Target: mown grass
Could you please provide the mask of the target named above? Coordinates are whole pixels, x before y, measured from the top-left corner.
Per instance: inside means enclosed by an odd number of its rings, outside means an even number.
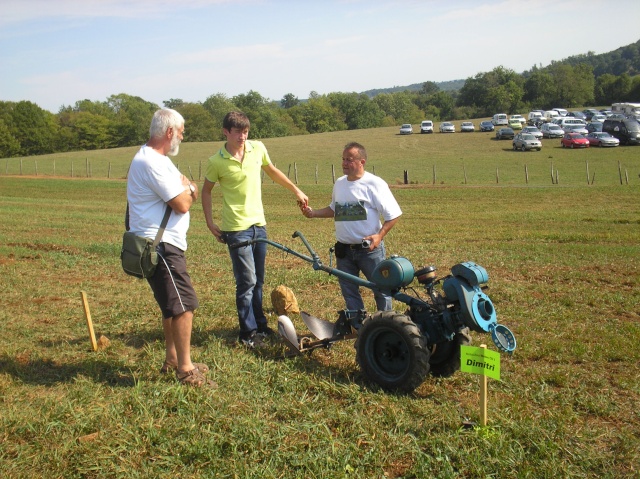
[[[539,184],[495,184],[495,179],[463,185],[460,178],[433,185],[428,181],[393,188],[403,210],[403,218],[387,239],[388,254],[403,254],[416,265],[435,264],[443,276],[458,261],[472,260],[484,266],[490,274],[489,291],[501,322],[513,329],[519,344],[513,357],[502,356],[502,381],[489,381],[489,426],[464,430],[462,421],[479,419],[479,377],[458,372],[448,379],[428,379],[411,395],[390,395],[367,383],[359,372],[350,341],[295,359],[279,360],[283,348],[278,342],[257,355],[237,347],[233,281],[227,252],[207,232],[200,205],[194,205],[187,260],[201,303],[193,328],[194,358],[210,364],[217,391],[185,389],[157,372],[164,356],[159,314],[147,284],[123,275],[118,260],[126,188],[123,180],[0,177],[0,258],[2,333],[0,340],[0,474],[4,477],[83,477],[394,478],[521,477],[606,478],[637,477],[640,473],[640,380],[640,188],[637,180],[619,185],[616,159],[600,159],[593,187],[582,181],[585,155],[600,150],[564,152],[559,185],[552,185],[541,176]],[[330,321],[343,305],[335,278],[313,271],[310,265],[270,248],[265,305],[275,326],[268,293],[281,282],[293,288],[302,309]],[[302,218],[289,192],[264,181],[264,195],[270,238],[301,251],[303,246],[290,235],[301,230],[326,262],[332,241],[332,222]],[[326,154],[327,162],[337,158],[347,137],[362,141],[374,153],[377,139],[362,132],[300,138],[294,151],[269,139],[271,157]],[[96,333],[110,338],[111,346],[96,353],[91,350],[79,291],[87,292]],[[317,184],[307,176],[301,185],[315,207],[327,205],[331,191],[330,180]],[[639,177],[640,165],[632,147],[601,151],[600,155],[622,154],[631,179]],[[497,152],[517,164],[537,157],[547,171],[548,149],[541,153]],[[465,165],[490,161],[495,153],[477,151]],[[433,166],[415,163],[411,170],[429,179]],[[609,182],[599,184],[601,165],[614,167]],[[408,142],[451,141],[434,137],[414,135]],[[397,165],[388,164],[387,182],[395,183]],[[474,333],[474,344],[492,343],[487,336]],[[205,145],[183,145],[181,155]],[[393,136],[386,140],[402,145],[407,139]],[[365,292],[368,308],[374,307],[371,293]],[[293,316],[297,328],[305,330],[299,317]]]
[[[562,149],[558,139],[546,139],[540,152],[513,152],[511,140],[498,141],[492,132],[481,133],[427,134],[399,135],[396,127],[380,128],[270,139],[264,140],[273,162],[293,179],[297,178],[301,184],[332,184],[332,166],[336,176],[340,176],[342,146],[351,141],[358,141],[365,145],[369,154],[368,169],[393,184],[403,183],[405,170],[410,184],[465,185],[550,185],[556,177],[559,185],[587,185],[587,169],[590,182],[599,185],[639,184],[638,167],[640,162],[637,147],[596,148],[578,151]],[[124,179],[137,147],[106,150],[64,153],[32,157],[0,160],[0,173],[7,175],[71,177]],[[203,180],[208,158],[222,146],[222,142],[207,143],[184,143],[175,161],[183,172],[199,181]]]

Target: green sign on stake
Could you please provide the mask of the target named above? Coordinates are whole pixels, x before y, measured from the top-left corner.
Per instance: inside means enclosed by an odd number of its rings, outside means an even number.
[[[461,345],[461,371],[482,375],[480,397],[480,422],[482,426],[486,426],[488,417],[487,410],[488,397],[487,390],[487,376],[500,381],[500,353],[488,350],[483,343],[480,347],[474,347]]]
[[[486,348],[461,345],[461,371],[476,374],[484,375],[500,381],[500,353],[489,350]]]

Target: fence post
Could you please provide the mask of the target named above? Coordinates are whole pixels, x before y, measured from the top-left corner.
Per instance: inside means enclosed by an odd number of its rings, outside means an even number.
[[[408,171],[406,170],[404,170],[404,184],[407,185],[408,183]]]
[[[35,170],[35,176],[38,176],[38,167],[37,160],[34,160]]]
[[[525,163],[525,179],[527,185],[528,183],[529,179],[528,168],[528,167]]]
[[[108,179],[112,178],[111,177],[111,166],[112,168],[111,162],[109,162],[108,171]]]
[[[436,166],[434,163],[432,170],[432,177],[433,175],[432,184],[435,185],[436,183]]]
[[[54,157],[53,162],[53,176],[55,176],[56,172],[56,162]]]
[[[496,167],[496,182],[498,185],[499,181],[499,169],[500,168]]]
[[[465,186],[467,183],[467,179],[466,168],[464,162],[463,163],[463,170],[464,182]]]
[[[317,186],[318,182],[318,166],[316,163],[315,170],[315,183]]]
[[[290,178],[291,166],[291,164],[289,164],[288,167],[287,178]]]
[[[332,184],[335,184],[335,168],[333,164],[332,165],[331,167],[332,171]]]
[[[588,159],[587,161],[586,159],[586,171],[587,185],[589,185],[590,176],[589,171]]]
[[[23,173],[23,161],[24,160],[20,159],[20,175],[24,174]]]
[[[297,162],[294,162],[294,181],[297,186],[298,183],[297,164]]]
[[[623,183],[622,177],[621,166],[620,161],[618,161],[618,169],[620,181],[621,186]]]

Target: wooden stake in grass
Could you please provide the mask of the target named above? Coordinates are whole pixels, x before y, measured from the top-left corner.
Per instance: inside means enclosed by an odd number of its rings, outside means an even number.
[[[81,291],[81,296],[83,304],[86,319],[92,347],[94,351],[98,351],[98,347],[94,331],[90,312],[86,294],[84,291]]]
[[[481,383],[480,400],[480,421],[482,426],[486,426],[487,422],[488,414],[487,415],[488,407],[487,409],[488,397],[487,389],[488,385],[488,380],[486,375],[482,375]],[[480,347],[485,349],[487,348],[486,344],[481,344]]]

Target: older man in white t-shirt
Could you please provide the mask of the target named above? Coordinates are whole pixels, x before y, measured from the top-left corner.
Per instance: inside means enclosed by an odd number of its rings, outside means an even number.
[[[203,375],[209,370],[205,364],[191,362],[190,347],[193,315],[198,306],[198,301],[187,270],[185,255],[190,217],[189,211],[198,194],[197,186],[181,174],[167,155],[177,155],[184,130],[184,119],[177,111],[169,109],[160,109],[154,114],[151,124],[149,141],[141,147],[132,160],[127,179],[127,195],[129,211],[128,223],[131,232],[153,240],[159,230],[167,205],[172,209],[167,225],[157,249],[159,257],[158,265],[153,276],[147,279],[162,312],[165,341],[165,361],[161,369],[164,374],[175,370],[177,379],[183,384],[195,386],[214,385]]]

